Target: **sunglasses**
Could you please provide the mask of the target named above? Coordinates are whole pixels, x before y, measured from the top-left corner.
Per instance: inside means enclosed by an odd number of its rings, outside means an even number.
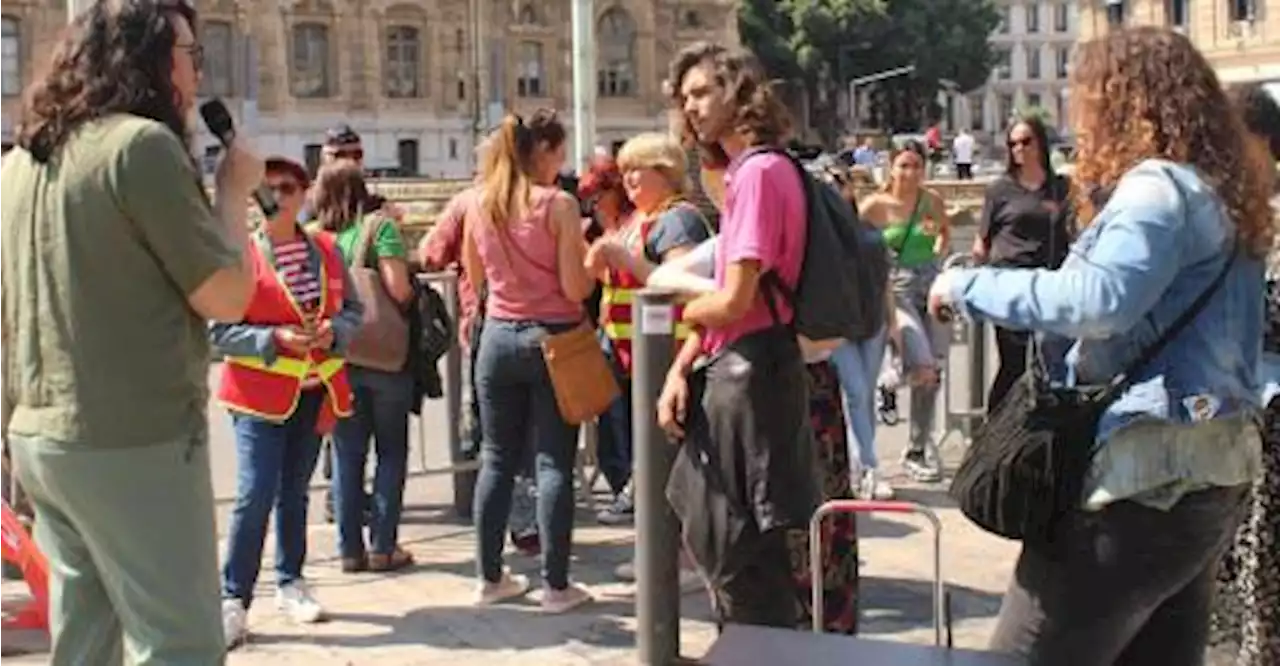
[[[1007,142],[1008,148],[1021,147],[1029,147],[1035,144],[1034,139],[1028,138],[1023,138],[1021,139],[1011,139]]]
[[[289,182],[280,182],[282,183],[271,184],[267,185],[269,189],[278,194],[284,196],[290,196],[298,192],[301,188],[297,183]]]
[[[203,70],[204,60],[204,49],[202,45],[198,43],[193,43],[189,44],[175,44],[174,48],[187,52],[192,59],[193,67],[198,71]]]

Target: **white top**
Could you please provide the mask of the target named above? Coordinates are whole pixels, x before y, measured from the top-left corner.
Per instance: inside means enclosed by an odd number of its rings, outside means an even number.
[[[959,164],[972,164],[975,144],[975,140],[973,136],[967,133],[962,132],[953,139],[952,149],[953,161]]]

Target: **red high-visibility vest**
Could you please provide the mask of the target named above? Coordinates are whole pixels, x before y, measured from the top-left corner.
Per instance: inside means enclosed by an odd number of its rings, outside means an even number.
[[[316,428],[321,434],[330,431],[338,418],[352,415],[353,392],[349,383],[344,360],[335,354],[316,349],[301,356],[279,347],[276,359],[268,365],[262,358],[251,356],[225,357],[217,399],[229,410],[275,422],[284,422],[294,413],[302,393],[304,380],[312,374],[319,378],[327,394]],[[304,325],[304,313],[287,286],[256,242],[251,241],[250,252],[256,286],[243,322],[265,326]],[[322,256],[318,278],[321,291],[319,310],[314,316],[317,320],[331,318],[341,310],[344,294],[345,265],[331,234],[322,232],[307,236]]]
[[[611,341],[618,361],[625,373],[630,374],[632,363],[632,341],[634,337],[633,327],[634,321],[633,304],[636,293],[644,287],[643,283],[630,272],[609,268],[602,282],[602,290],[600,316],[602,329]],[[645,242],[656,221],[654,217],[640,222],[639,234],[628,250],[643,256]],[[676,323],[675,336],[678,343],[687,338],[692,330],[683,321],[683,305],[676,305],[673,311]]]

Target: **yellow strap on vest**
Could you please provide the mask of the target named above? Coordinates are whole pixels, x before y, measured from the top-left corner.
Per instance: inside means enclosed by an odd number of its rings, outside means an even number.
[[[606,286],[602,287],[601,305],[631,305],[634,300],[634,293],[639,289],[626,288],[611,286]]]
[[[268,364],[260,357],[244,356],[237,357],[225,357],[224,362],[243,367],[275,374],[283,375],[301,380],[306,377],[312,365],[316,365],[317,375],[322,379],[328,379],[336,374],[343,368],[345,361],[338,357],[331,357],[326,359],[318,364],[314,364],[310,360],[287,357],[278,357],[274,363]]]

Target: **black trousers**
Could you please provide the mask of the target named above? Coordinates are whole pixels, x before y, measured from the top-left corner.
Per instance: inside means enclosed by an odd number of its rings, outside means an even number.
[[[795,629],[798,619],[798,587],[793,576],[786,528],[776,528],[753,538],[756,543],[746,565],[713,590],[714,611],[718,628],[722,630],[725,624],[759,625]]]
[[[1024,547],[1002,604],[991,648],[1024,656],[1035,666],[1203,666],[1208,635],[1210,610],[1218,564],[1244,514],[1247,486],[1204,490],[1186,495],[1168,511],[1122,500],[1095,512],[1078,512],[1065,521],[1059,538],[1049,552]]]
[[[999,366],[989,391],[987,402],[988,414],[992,413],[998,404],[1005,397],[1016,382],[1026,371],[1027,350],[1030,338],[1030,332],[995,327],[995,334]]]

